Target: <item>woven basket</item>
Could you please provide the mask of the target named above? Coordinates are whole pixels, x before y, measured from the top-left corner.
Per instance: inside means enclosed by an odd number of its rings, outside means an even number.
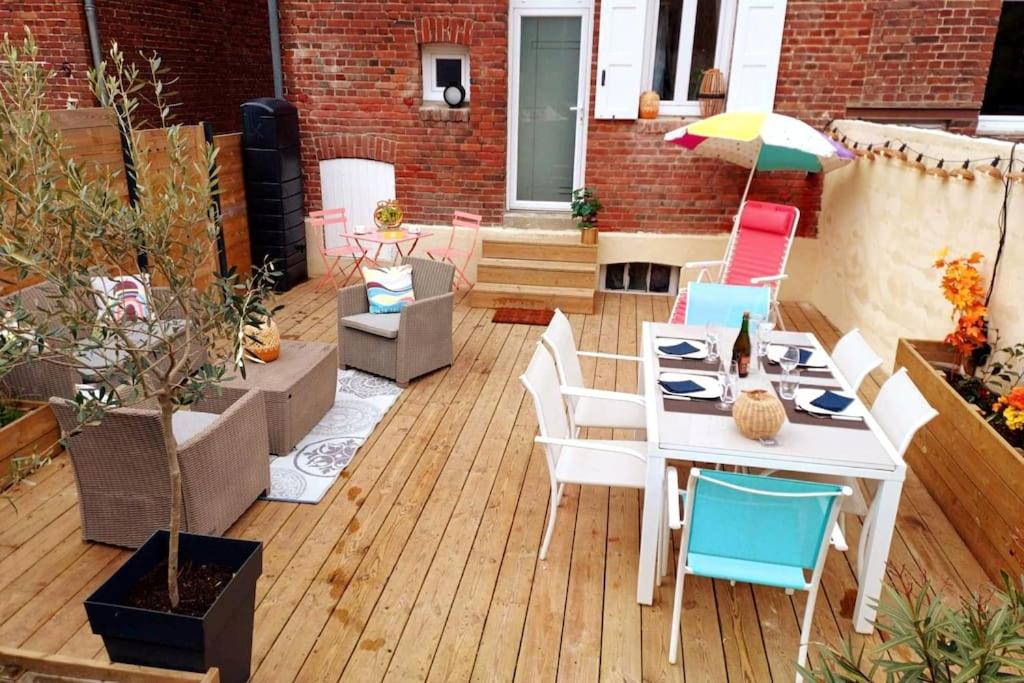
[[[722,113],[725,108],[725,84],[722,72],[716,68],[712,68],[705,71],[702,76],[698,94],[701,116],[705,118]]]
[[[758,389],[743,391],[736,401],[733,408],[733,416],[740,433],[744,436],[751,439],[764,439],[773,437],[780,430],[786,419],[785,409],[779,399],[766,390]]]
[[[246,326],[244,331],[245,337],[244,347],[247,352],[264,363],[268,363],[277,359],[280,353],[281,339],[278,327],[273,320],[268,320],[258,327],[254,326]]]

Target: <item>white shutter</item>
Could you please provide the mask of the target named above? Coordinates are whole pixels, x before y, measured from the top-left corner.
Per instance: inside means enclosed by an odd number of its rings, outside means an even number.
[[[738,5],[732,61],[729,73],[728,92],[726,107],[727,111],[760,111],[769,112],[773,110],[786,10],[786,0],[739,0]]]
[[[377,201],[395,198],[395,177],[393,164],[372,160],[352,158],[341,158],[320,161],[320,171],[322,204],[324,209],[345,208],[350,231],[359,225],[373,227],[373,215]],[[343,246],[345,241],[336,234],[329,234],[327,247]]]
[[[647,0],[602,0],[600,10],[600,24],[597,67],[597,88],[595,96],[595,119],[637,119],[642,76],[642,60],[646,27]]]

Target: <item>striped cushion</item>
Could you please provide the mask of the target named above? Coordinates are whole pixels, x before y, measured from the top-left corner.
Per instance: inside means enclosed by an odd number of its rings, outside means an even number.
[[[366,285],[369,304],[369,312],[374,314],[391,313],[399,312],[404,306],[415,301],[412,280],[412,265],[407,265],[384,268],[363,267],[362,272]]]

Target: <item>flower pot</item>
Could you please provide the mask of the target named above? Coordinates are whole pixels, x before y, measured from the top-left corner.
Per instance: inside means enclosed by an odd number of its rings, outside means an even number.
[[[272,319],[266,319],[259,327],[247,325],[244,329],[245,340],[244,345],[246,351],[256,358],[264,363],[268,363],[277,359],[280,354],[281,339],[278,326]]]
[[[180,535],[179,558],[180,563],[214,563],[230,567],[234,573],[212,605],[203,616],[189,616],[129,606],[125,601],[132,589],[141,578],[166,559],[169,535],[165,529],[156,532],[105,582],[84,603],[92,631],[101,636],[111,661],[199,672],[218,667],[222,683],[241,683],[248,680],[250,671],[256,584],[262,569],[262,544],[257,542],[184,533]]]
[[[594,227],[590,227],[586,228],[581,228],[580,232],[581,236],[581,244],[588,245],[596,245],[598,241],[598,228]]]

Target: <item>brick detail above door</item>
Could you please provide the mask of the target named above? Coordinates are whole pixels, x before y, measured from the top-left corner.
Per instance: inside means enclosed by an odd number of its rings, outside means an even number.
[[[438,43],[455,44],[470,46],[472,41],[473,20],[465,17],[441,16],[427,16],[416,19],[415,24],[415,34],[417,43],[421,44],[428,43]]]
[[[396,157],[397,145],[395,141],[375,135],[339,133],[321,136],[315,139],[314,145],[318,161],[341,158],[356,158],[369,159],[394,164]]]

